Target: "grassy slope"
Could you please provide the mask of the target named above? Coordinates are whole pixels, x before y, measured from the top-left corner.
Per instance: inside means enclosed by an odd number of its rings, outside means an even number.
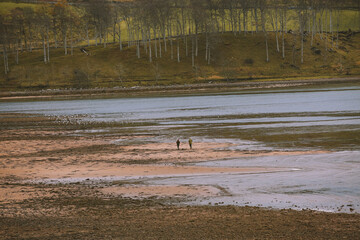
[[[210,66],[204,61],[205,51],[204,37],[200,38],[199,56],[196,60],[196,68],[191,67],[191,57],[186,57],[183,42],[181,44],[181,62],[177,63],[176,59],[170,59],[170,50],[160,59],[156,59],[150,64],[142,48],[142,58],[137,60],[135,47],[126,48],[120,53],[117,44],[110,45],[105,49],[101,46],[89,48],[92,56],[86,56],[76,48],[73,56],[64,56],[63,49],[51,49],[51,63],[46,65],[43,63],[42,50],[37,50],[30,54],[26,52],[20,54],[20,65],[15,65],[15,52],[9,58],[11,73],[6,76],[0,70],[0,87],[1,91],[14,90],[52,88],[81,88],[150,85],[161,85],[205,82],[228,78],[235,79],[299,77],[330,76],[335,76],[347,74],[359,74],[359,34],[346,41],[340,41],[340,46],[344,46],[349,52],[338,49],[334,52],[324,54],[324,43],[318,39],[316,47],[321,49],[321,55],[315,55],[310,48],[308,39],[305,54],[305,64],[300,64],[299,49],[296,53],[296,67],[292,66],[292,47],[293,37],[289,35],[286,38],[286,60],[281,59],[281,54],[275,51],[276,47],[274,33],[270,34],[270,63],[265,63],[265,45],[263,34],[249,34],[245,37],[242,35],[234,36],[230,34],[221,35],[213,39],[212,60]],[[358,28],[356,23],[358,12],[350,10],[344,10],[340,15],[340,30],[348,29],[350,25],[354,30]],[[8,14],[14,7],[40,6],[35,4],[21,4],[2,2],[0,6],[0,14]],[[295,17],[290,17],[294,14],[289,11],[288,29],[297,29]],[[128,40],[126,24],[122,22],[122,41]],[[252,59],[254,64],[244,64],[244,59]],[[1,57],[0,66],[3,67],[3,58]],[[301,42],[297,39],[297,50]],[[189,42],[189,51],[191,50],[190,41]],[[174,42],[174,56],[176,50]],[[84,41],[78,44],[87,44]],[[248,25],[250,29],[255,27]],[[108,40],[112,40],[111,35]],[[336,18],[334,14],[334,22]]]
[[[270,63],[265,62],[265,44],[263,34],[233,35],[229,33],[213,36],[212,60],[209,66],[205,60],[205,51],[204,36],[200,37],[199,46],[199,55],[196,59],[196,68],[191,68],[191,44],[189,40],[189,56],[185,57],[185,48],[182,40],[180,45],[181,53],[181,63],[170,57],[170,47],[168,42],[168,50],[161,59],[153,57],[153,63],[149,63],[148,58],[141,47],[141,58],[137,59],[135,46],[120,51],[118,45],[108,45],[107,49],[100,46],[87,48],[92,55],[87,56],[75,48],[74,55],[64,56],[63,49],[51,49],[51,60],[50,64],[43,64],[42,50],[37,50],[32,53],[25,52],[21,53],[19,65],[15,65],[14,54],[9,57],[11,71],[6,77],[2,71],[0,77],[0,84],[2,91],[20,89],[65,88],[124,87],[143,85],[161,85],[195,83],[224,80],[228,78],[235,79],[313,77],[319,76],[324,77],[349,75],[360,75],[360,34],[356,34],[347,39],[345,35],[340,36],[340,49],[332,47],[333,51],[325,52],[323,42],[317,39],[314,46],[321,50],[321,54],[316,54],[311,50],[309,38],[305,44],[305,64],[300,64],[300,48],[297,46],[295,67],[292,63],[292,45],[293,38],[289,33],[286,39],[286,59],[282,60],[281,53],[276,53],[276,43],[272,32],[269,37]],[[254,64],[246,64],[244,59],[252,59]],[[176,45],[174,41],[174,58],[176,55]],[[4,66],[1,58],[0,65]]]
[[[16,8],[21,8],[30,7],[35,9],[40,5],[36,4],[28,3],[23,3],[5,2],[0,2],[0,15],[3,15],[10,14],[11,10],[15,9]]]

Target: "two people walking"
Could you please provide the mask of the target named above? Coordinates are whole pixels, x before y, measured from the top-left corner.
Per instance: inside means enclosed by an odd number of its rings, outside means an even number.
[[[192,145],[193,141],[190,137],[188,141],[190,149],[192,149]],[[178,138],[176,142],[177,146],[178,151],[180,148],[180,141]]]

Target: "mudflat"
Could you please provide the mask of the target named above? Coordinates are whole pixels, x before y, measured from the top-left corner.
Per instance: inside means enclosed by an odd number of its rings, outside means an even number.
[[[192,151],[184,143],[178,151],[174,142],[156,143],[140,142],[145,136],[128,133],[116,133],[105,136],[97,134],[78,135],[79,126],[60,123],[53,117],[7,113],[0,116],[1,125],[0,182],[0,239],[74,239],[101,238],[142,239],[146,238],[167,239],[184,239],[267,238],[280,239],[284,238],[301,239],[357,239],[360,234],[360,218],[358,214],[330,213],[312,211],[276,210],[255,207],[219,206],[187,206],[182,204],[185,200],[229,194],[225,190],[215,186],[199,185],[148,185],[141,180],[145,177],[180,176],[231,173],[241,174],[264,173],[271,171],[292,171],[284,168],[248,167],[211,167],[190,165],[197,162],[254,155],[283,155],[306,154],[300,151],[287,152],[275,151],[232,151],[230,143],[195,142]],[[134,144],[121,145],[116,141],[123,138],[136,140]],[[311,151],[311,155],[324,152]]]

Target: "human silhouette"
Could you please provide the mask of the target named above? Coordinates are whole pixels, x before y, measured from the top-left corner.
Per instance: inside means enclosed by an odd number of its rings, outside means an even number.
[[[178,151],[179,150],[180,144],[180,140],[178,138],[176,142],[177,146]]]

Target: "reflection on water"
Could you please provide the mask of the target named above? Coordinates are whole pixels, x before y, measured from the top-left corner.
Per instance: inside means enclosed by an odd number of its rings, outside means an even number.
[[[306,208],[330,211],[360,212],[360,136],[360,86],[343,87],[244,91],[218,94],[189,96],[82,100],[46,101],[0,103],[0,112],[39,113],[49,115],[75,115],[83,121],[147,122],[146,127],[137,126],[118,129],[94,130],[80,131],[79,134],[93,133],[110,134],[111,130],[124,131],[131,129],[132,133],[157,135],[151,141],[161,141],[171,139],[177,136],[187,137],[191,136],[195,141],[230,142],[237,144],[232,150],[251,150],[294,149],[299,148],[338,151],[326,154],[291,156],[246,157],[239,159],[203,163],[200,165],[219,166],[246,166],[287,167],[301,169],[298,171],[243,175],[229,174],[218,177],[210,176],[201,176],[148,180],[153,184],[208,184],[221,187],[229,192],[229,196],[201,200],[204,204],[221,202],[225,204],[248,205],[301,209]]]

